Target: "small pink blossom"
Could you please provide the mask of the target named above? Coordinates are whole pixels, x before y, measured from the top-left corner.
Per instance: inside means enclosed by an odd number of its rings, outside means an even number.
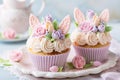
[[[16,35],[16,32],[12,29],[8,29],[3,32],[3,36],[7,39],[14,39]]]
[[[86,62],[84,58],[81,56],[75,56],[72,61],[73,66],[77,69],[81,69],[85,66]]]
[[[51,68],[50,66],[50,71],[53,72],[58,72],[59,69],[58,66],[52,66]]]
[[[93,64],[94,67],[98,67],[99,66],[103,64],[99,61],[94,61]]]
[[[21,61],[22,57],[23,57],[23,53],[20,51],[12,51],[10,55],[10,60],[14,62],[18,62]]]
[[[38,24],[35,29],[34,32],[34,36],[41,37],[43,37],[46,33],[46,29],[40,24]]]
[[[82,23],[81,22],[80,29],[80,30],[84,32],[88,32],[92,30],[94,26],[90,23],[92,22],[86,21]]]

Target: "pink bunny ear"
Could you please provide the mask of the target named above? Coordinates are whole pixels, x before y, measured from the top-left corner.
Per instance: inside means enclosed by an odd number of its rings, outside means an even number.
[[[75,7],[74,11],[73,15],[74,13],[74,18],[76,22],[77,22],[80,26],[81,22],[85,21],[85,18],[83,13],[77,8],[76,9]]]
[[[109,21],[109,11],[110,10],[106,9],[102,11],[99,17],[102,21],[107,22]]]
[[[70,21],[70,16],[68,14],[61,22],[59,26],[59,28],[64,32],[62,33],[67,33],[70,27],[71,19]]]
[[[35,16],[32,14],[30,14],[29,21],[30,27],[34,28],[36,26],[34,25],[40,24],[39,19]]]

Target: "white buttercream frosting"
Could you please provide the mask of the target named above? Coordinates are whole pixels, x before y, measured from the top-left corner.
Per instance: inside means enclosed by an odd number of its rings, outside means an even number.
[[[53,43],[49,40],[45,38],[42,38],[41,43],[40,41],[41,49],[42,51],[46,53],[50,53],[53,52],[53,47],[54,47]]]
[[[35,52],[40,52],[41,50],[40,43],[40,39],[38,38],[34,38],[30,37],[27,42],[27,48],[29,48],[33,50]]]
[[[26,46],[28,49],[32,49],[32,51],[38,53],[38,52],[51,53],[54,51],[59,52],[61,52],[69,48],[70,48],[71,42],[72,41],[68,38],[63,39],[65,40],[56,40],[53,42],[52,42],[46,38],[40,38],[30,37],[27,42],[26,45]]]
[[[71,41],[74,42],[75,42],[80,45],[85,45],[86,44],[85,37],[85,33],[80,32],[79,30],[75,30],[71,35]]]
[[[82,46],[83,45],[87,45],[85,44],[92,46],[94,46],[98,44],[98,43],[102,45],[104,45],[110,42],[112,38],[111,37],[111,36],[109,32],[96,32],[98,33],[92,32],[81,32],[80,30],[76,29],[72,32],[71,36],[71,40],[73,43],[77,43],[77,44]]]
[[[101,32],[97,33],[97,37],[99,41],[100,44],[103,45],[107,44],[107,40],[105,34],[106,33],[99,33]]]
[[[64,44],[64,40],[56,40],[54,43],[54,50],[58,52],[60,52],[64,50],[65,48]]]
[[[98,42],[98,41],[96,33],[90,32],[88,32],[85,37],[86,42],[88,45],[95,46]]]
[[[71,44],[71,42],[70,38],[66,38],[64,41],[64,43],[65,49],[66,49],[70,48]]]
[[[105,34],[107,42],[109,42],[113,39],[112,38],[109,32],[106,32]]]

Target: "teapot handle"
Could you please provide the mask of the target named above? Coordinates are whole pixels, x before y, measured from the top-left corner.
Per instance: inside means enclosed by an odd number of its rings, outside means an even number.
[[[44,9],[45,7],[45,0],[42,0],[42,4],[41,7],[38,12],[37,16],[41,16],[40,15]],[[28,6],[31,7],[32,7],[33,4],[35,0],[31,0]]]

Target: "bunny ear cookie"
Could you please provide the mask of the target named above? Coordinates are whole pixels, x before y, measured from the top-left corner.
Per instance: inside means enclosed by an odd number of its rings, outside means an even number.
[[[36,26],[34,25],[40,24],[39,19],[35,16],[32,14],[30,14],[29,21],[30,27],[34,28]]]
[[[74,13],[74,18],[76,22],[77,22],[80,26],[81,22],[85,21],[85,18],[83,13],[77,8],[76,9],[75,7],[74,11],[73,15]]]
[[[99,17],[101,20],[107,23],[109,19],[109,11],[110,10],[106,9],[102,11]]]
[[[70,27],[70,21],[71,23],[70,16],[68,14],[61,22],[59,26],[59,27],[63,32],[64,33],[66,34],[68,31]]]

